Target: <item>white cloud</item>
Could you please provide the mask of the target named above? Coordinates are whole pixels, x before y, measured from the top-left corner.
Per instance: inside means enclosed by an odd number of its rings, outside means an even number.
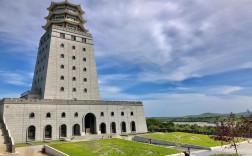
[[[31,80],[30,73],[22,72],[18,72],[8,71],[0,70],[0,74],[1,80],[2,81],[5,83],[13,85],[22,86],[31,86],[31,83],[29,81]]]
[[[248,109],[252,109],[251,100],[252,102],[252,97],[248,96],[227,96],[223,97],[213,96],[209,96],[201,94],[164,94],[160,95],[156,95],[158,96],[156,99],[152,100],[153,99],[147,100],[143,100],[145,105],[146,116],[179,116],[184,115],[199,114],[207,112],[219,113],[242,112],[246,111]],[[146,95],[149,96],[156,96],[154,95]]]
[[[94,37],[96,53],[99,59],[114,62],[114,65],[125,66],[125,64],[138,66],[141,71],[138,76],[145,75],[142,81],[180,81],[188,78],[202,76],[242,68],[251,64],[249,59],[251,47],[250,41],[252,38],[250,32],[252,21],[250,17],[252,5],[252,1],[229,1],[225,0],[221,1],[215,0],[210,2],[197,0],[193,1],[176,1],[152,0],[148,1],[140,0],[119,1],[115,0],[108,1],[102,0],[86,1],[78,0],[74,0],[70,2],[81,4],[86,13],[84,17],[88,20],[86,27],[90,30]],[[44,32],[41,27],[47,21],[43,19],[48,13],[46,9],[50,4],[50,0],[40,1],[26,0],[14,1],[1,1],[0,18],[0,36],[3,42],[13,42],[15,46],[8,48],[8,51],[15,52],[28,52],[30,56],[36,54],[39,39]],[[100,62],[102,68],[102,63],[107,64],[107,62]]]
[[[91,31],[94,35],[94,39],[96,43],[97,55],[100,58],[104,57],[109,58],[109,57],[118,59],[113,61],[118,62],[122,60],[138,66],[143,71],[139,73],[139,77],[143,77],[143,81],[180,81],[191,77],[195,77],[213,74],[242,68],[239,66],[251,60],[249,59],[251,46],[249,42],[252,38],[249,34],[252,23],[250,16],[252,6],[252,2],[247,1],[242,3],[235,1],[213,1],[209,2],[203,1],[145,1],[141,0],[133,1],[103,1],[100,3],[93,2],[91,6],[87,0],[87,11],[88,25]]]
[[[226,95],[236,92],[241,91],[243,88],[239,86],[221,86],[219,87],[214,88],[210,89],[209,88],[209,93],[214,94],[219,94]]]
[[[118,81],[122,81],[129,78],[131,76],[127,74],[108,74],[106,75],[101,75],[99,76],[99,80],[98,80],[100,85],[106,84],[110,82],[116,81],[120,80]]]

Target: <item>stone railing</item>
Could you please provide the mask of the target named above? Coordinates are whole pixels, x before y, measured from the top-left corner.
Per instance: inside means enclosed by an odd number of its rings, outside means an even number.
[[[4,100],[3,98],[3,103],[6,104],[10,103],[11,104],[47,104],[68,105],[68,104],[91,105],[124,105],[137,106],[141,106],[144,104],[140,101],[110,101],[92,100],[68,100],[50,99],[29,99],[11,98],[5,98]]]
[[[52,25],[52,28],[66,31],[79,34],[82,35],[90,37],[91,37],[93,36],[89,33],[86,33],[76,30],[69,29],[67,28],[54,25]]]
[[[8,152],[15,153],[15,146],[13,138],[12,138],[9,129],[8,131],[8,127],[6,123],[4,118],[1,120],[2,124],[3,133],[5,138],[4,138],[6,142]]]

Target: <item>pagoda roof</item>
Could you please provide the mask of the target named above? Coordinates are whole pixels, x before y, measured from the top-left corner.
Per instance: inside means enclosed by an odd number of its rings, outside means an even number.
[[[50,12],[55,6],[60,5],[66,4],[77,8],[80,12],[82,14],[86,13],[82,10],[80,5],[76,5],[71,3],[66,0],[65,1],[59,2],[51,2],[51,6],[50,4],[49,8],[47,8]]]
[[[66,10],[64,10],[55,12],[49,11],[48,17],[47,15],[45,18],[46,20],[50,20],[51,17],[56,14],[56,15],[59,14],[66,13],[73,16],[77,16],[83,23],[86,23],[86,21],[84,20],[82,15],[80,14],[76,14]]]
[[[83,24],[81,23],[74,22],[66,19],[61,19],[63,20],[57,20],[53,21],[51,20],[47,20],[47,22],[45,26],[43,26],[43,27],[46,31],[51,24],[63,23],[64,22],[79,26],[82,30],[84,32],[88,32],[88,30],[84,28]]]

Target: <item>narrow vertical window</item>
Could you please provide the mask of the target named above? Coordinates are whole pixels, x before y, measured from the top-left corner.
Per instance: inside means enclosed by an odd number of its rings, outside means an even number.
[[[86,43],[86,39],[84,38],[82,38],[82,42],[85,43]]]
[[[65,34],[64,33],[60,33],[60,38],[66,39],[65,38]]]
[[[76,36],[72,35],[71,36],[71,40],[76,41]]]

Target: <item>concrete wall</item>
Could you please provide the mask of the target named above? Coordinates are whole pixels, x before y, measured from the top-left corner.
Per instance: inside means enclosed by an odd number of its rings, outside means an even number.
[[[160,140],[149,138],[139,136],[135,136],[131,139],[134,141],[140,142],[149,143],[149,139],[151,139],[151,143],[154,144],[160,145],[171,146],[176,146],[180,145],[182,147],[189,148],[200,149],[211,150],[211,148],[210,147],[206,147],[193,145],[180,143],[172,142],[168,141]]]
[[[97,75],[95,58],[93,44],[93,40],[91,35],[83,34],[79,34],[72,30],[55,26],[53,28],[42,36],[42,39],[49,35],[49,38],[39,48],[34,75],[33,83],[32,88],[32,92],[36,92],[40,87],[42,91],[42,99],[68,99],[89,100],[99,100],[99,92]],[[65,33],[65,38],[60,38],[60,33]],[[76,36],[76,41],[71,40],[71,35]],[[60,91],[60,87],[64,87],[64,91]],[[82,38],[86,39],[85,43],[82,42]],[[64,70],[59,67],[62,65],[64,65]],[[64,81],[59,78],[62,76],[64,76]],[[63,54],[65,58],[60,58],[61,54]],[[75,70],[71,70],[74,65],[76,68]],[[74,82],[72,79],[74,76],[76,79]],[[85,83],[83,80],[85,77],[87,80]],[[77,88],[75,92],[73,92],[73,88]],[[75,55],[75,60],[71,59]],[[84,57],[87,61],[82,61]],[[64,47],[61,47],[61,44],[64,44]],[[83,68],[86,68],[86,71],[83,71]],[[84,92],[84,89],[87,89],[87,92]],[[75,49],[71,49],[74,45]],[[86,50],[82,51],[84,47]]]
[[[45,152],[48,154],[55,156],[70,156],[62,152],[47,145],[45,145],[44,148],[45,148]]]
[[[101,123],[106,123],[106,132],[111,134],[110,124],[115,121],[116,125],[116,133],[121,134],[121,123],[124,122],[126,123],[126,133],[131,133],[131,128],[130,124],[133,120],[136,125],[136,133],[143,133],[147,132],[147,129],[144,114],[143,106],[141,102],[100,101],[78,101],[56,100],[35,100],[13,99],[4,99],[4,108],[3,115],[5,119],[13,138],[14,138],[15,143],[21,143],[27,141],[27,131],[29,126],[36,126],[36,133],[35,140],[40,141],[44,140],[44,130],[46,125],[52,125],[52,140],[60,139],[59,130],[60,132],[60,126],[64,123],[67,127],[67,137],[73,137],[73,127],[75,124],[79,124],[81,129],[81,134],[85,136],[85,116],[89,113],[93,113],[96,118],[96,127],[97,133],[100,133],[99,128]],[[32,111],[35,115],[34,119],[29,117],[29,116]],[[46,113],[51,112],[51,117],[46,119]],[[66,112],[66,117],[64,118],[61,117],[62,112]],[[78,112],[78,117],[74,117],[74,112]],[[101,112],[104,112],[104,116],[100,116]],[[114,112],[114,116],[111,116],[111,112]],[[124,116],[121,116],[121,112],[124,112]],[[131,112],[135,113],[131,116]]]

